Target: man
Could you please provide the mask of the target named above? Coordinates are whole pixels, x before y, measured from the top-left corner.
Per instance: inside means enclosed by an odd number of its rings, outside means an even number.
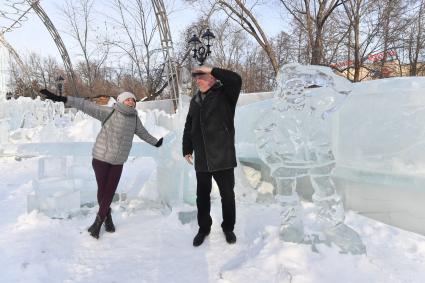
[[[183,156],[189,164],[193,164],[193,151],[197,183],[197,215],[199,230],[193,241],[194,246],[201,245],[210,232],[212,221],[210,214],[210,196],[212,185],[212,177],[217,182],[221,196],[223,221],[221,225],[227,242],[231,245],[237,241],[234,232],[235,219],[234,168],[237,166],[234,141],[234,114],[242,83],[241,76],[231,71],[218,68],[212,68],[203,66],[193,70],[192,75],[195,79],[199,90],[191,100],[183,135]]]

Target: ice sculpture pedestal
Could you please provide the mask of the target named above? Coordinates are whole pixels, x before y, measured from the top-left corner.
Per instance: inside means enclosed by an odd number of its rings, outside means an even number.
[[[61,156],[57,157],[44,157],[39,159],[38,168],[38,176],[36,180],[33,180],[33,193],[27,196],[27,213],[37,210],[53,218],[67,218],[79,212],[82,205],[93,206],[96,204],[96,192],[97,186],[93,176],[87,176],[88,172],[93,173],[87,168],[87,164],[90,164],[86,157],[74,157]]]
[[[74,188],[74,181],[67,176],[67,157],[46,157],[39,159],[38,167],[38,178],[33,181],[33,185],[34,193],[29,195],[27,199],[27,211],[38,210],[53,218],[65,218],[74,213],[78,212],[80,208],[80,192]]]

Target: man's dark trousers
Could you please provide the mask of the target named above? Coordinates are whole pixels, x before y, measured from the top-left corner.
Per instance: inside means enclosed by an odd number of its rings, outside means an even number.
[[[212,221],[210,214],[211,203],[210,202],[210,197],[212,186],[212,176],[217,184],[220,192],[222,205],[222,213],[223,221],[221,225],[224,232],[233,231],[235,223],[236,214],[235,209],[235,201],[234,186],[235,182],[234,173],[234,168],[212,172],[196,172],[197,182],[197,216],[200,233],[201,232],[208,234],[210,232]]]

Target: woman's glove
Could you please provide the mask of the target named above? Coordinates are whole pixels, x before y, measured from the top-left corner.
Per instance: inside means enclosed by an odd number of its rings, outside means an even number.
[[[160,147],[161,146],[163,142],[163,138],[160,138],[156,144],[155,145],[156,147]]]
[[[50,90],[45,89],[41,89],[39,92],[46,96],[49,99],[56,102],[61,102],[66,103],[67,101],[67,97],[62,96],[58,96],[49,91]]]

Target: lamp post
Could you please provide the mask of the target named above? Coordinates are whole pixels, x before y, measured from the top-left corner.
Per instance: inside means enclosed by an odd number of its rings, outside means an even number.
[[[62,96],[63,83],[65,79],[60,75],[56,78],[55,82],[56,80],[56,84],[57,94],[60,96]]]
[[[210,47],[212,46],[212,41],[215,37],[215,35],[209,30],[211,29],[206,29],[206,30],[202,35],[201,37],[202,41],[200,40],[198,36],[194,34],[190,40],[187,42],[193,47],[192,52],[193,50],[193,58],[194,58],[198,61],[200,66],[204,64],[204,62],[206,59],[211,53]]]

